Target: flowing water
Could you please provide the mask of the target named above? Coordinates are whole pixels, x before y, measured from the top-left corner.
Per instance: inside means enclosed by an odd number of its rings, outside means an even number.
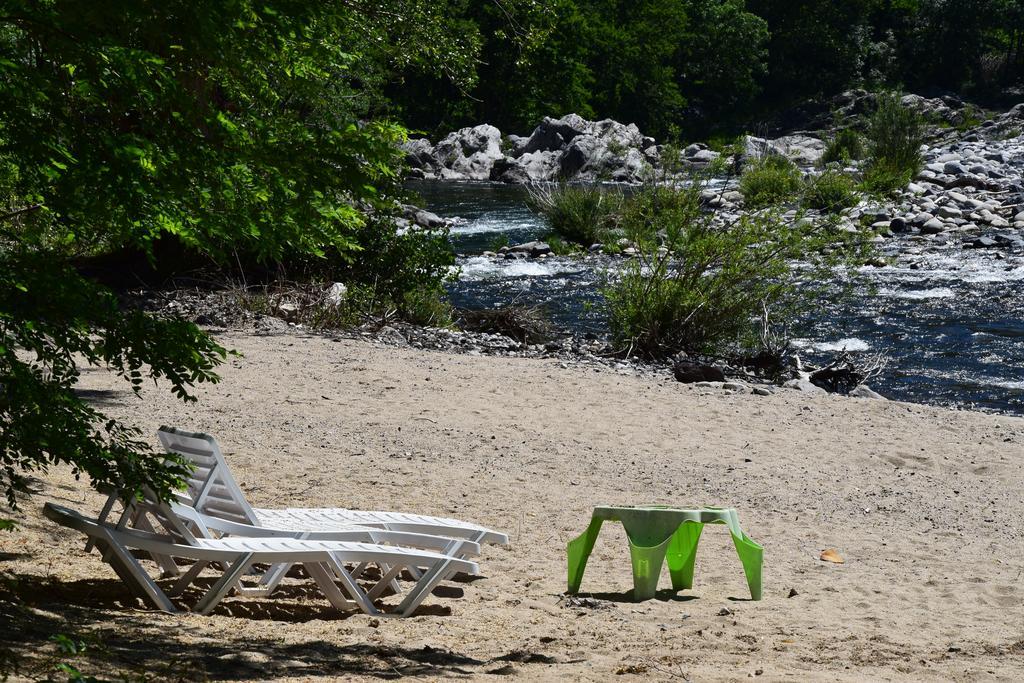
[[[898,255],[894,266],[862,269],[856,276],[853,297],[826,297],[810,317],[797,323],[794,330],[802,355],[820,359],[839,349],[862,353],[882,352],[893,360],[884,374],[870,382],[882,395],[895,399],[1024,414],[1024,258],[985,250],[965,250],[956,245],[938,250],[904,237],[889,240],[884,248]],[[614,260],[553,257],[543,260],[496,261],[479,255],[504,237],[511,245],[545,236],[548,228],[526,205],[524,187],[451,182],[412,184],[411,189],[420,195],[424,207],[446,217],[459,217],[450,234],[461,266],[461,279],[450,288],[455,305],[463,307],[484,307],[515,302],[544,305],[559,326],[579,332],[606,332],[600,292],[604,268],[614,267]]]

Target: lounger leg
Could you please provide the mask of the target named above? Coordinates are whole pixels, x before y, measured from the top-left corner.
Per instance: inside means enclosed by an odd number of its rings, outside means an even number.
[[[396,613],[402,616],[408,616],[414,611],[435,586],[443,580],[447,572],[450,561],[446,560],[439,562],[433,567],[417,582],[397,608]]]
[[[247,571],[251,564],[252,553],[246,553],[239,556],[218,581],[195,606],[192,610],[200,614],[208,614],[229,592]]]
[[[118,499],[118,494],[115,492],[111,494],[101,510],[98,520],[101,524],[105,523],[115,503]],[[94,537],[90,536],[85,547],[85,552],[90,552],[95,546],[95,541]]]
[[[356,603],[346,599],[344,595],[334,582],[330,571],[321,563],[310,562],[303,565],[306,570],[314,580],[330,603],[339,610],[347,610],[356,606]]]
[[[104,543],[108,548],[101,548],[104,552],[107,561],[117,568],[114,563],[118,563],[121,567],[120,575],[122,571],[129,576],[132,580],[129,586],[138,595],[163,611],[173,613],[178,611],[171,601],[130,553],[116,542],[109,540]]]
[[[178,596],[192,583],[209,563],[205,561],[196,561],[175,583],[170,589],[168,594],[172,596]]]
[[[372,600],[380,596],[386,588],[391,587],[396,594],[401,594],[401,587],[395,578],[401,573],[402,569],[401,565],[391,566],[380,564],[381,569],[384,573],[381,578],[367,593],[367,597]]]
[[[293,566],[293,563],[283,563],[273,566],[268,569],[260,579],[258,593],[248,589],[247,594],[257,594],[270,595],[280,584]]]
[[[162,578],[167,578],[179,576],[182,572],[172,558],[168,556],[150,552],[149,554],[152,560],[160,566],[163,571]],[[132,524],[135,528],[153,533],[159,533],[146,515],[145,511],[139,511],[134,517]]]
[[[338,576],[342,584],[349,593],[358,606],[366,613],[372,615],[379,615],[380,611],[374,606],[371,600],[367,598],[366,594],[344,568],[343,564],[335,553],[329,553],[332,563],[334,571]]]

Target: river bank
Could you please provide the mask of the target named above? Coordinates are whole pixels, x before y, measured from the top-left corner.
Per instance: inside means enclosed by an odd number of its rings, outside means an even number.
[[[219,337],[244,355],[229,360],[220,385],[201,389],[199,403],[187,406],[148,386],[137,400],[103,370],[85,371],[81,385],[111,414],[143,429],[150,442],[159,423],[215,433],[254,505],[334,505],[405,510],[467,518],[509,532],[511,548],[487,548],[480,561],[485,579],[443,586],[412,619],[394,620],[335,614],[314,595],[300,590],[269,599],[229,598],[209,617],[173,616],[137,609],[107,565],[82,552],[81,538],[44,520],[38,510],[46,499],[95,512],[103,500],[61,469],[39,480],[40,494],[26,505],[20,531],[0,536],[0,570],[17,580],[21,608],[3,602],[2,644],[28,658],[27,677],[57,651],[47,640],[54,632],[79,634],[94,646],[75,661],[88,674],[151,673],[159,680],[186,678],[305,680],[366,679],[403,675],[484,677],[489,673],[514,673],[526,681],[565,677],[583,680],[673,678],[786,680],[1015,680],[1024,663],[1024,564],[1021,557],[1024,420],[899,403],[785,392],[770,396],[731,394],[664,381],[559,367],[558,361],[457,355],[306,334],[265,335],[226,332]],[[586,602],[564,600],[565,542],[582,531],[594,504],[654,503],[734,505],[747,533],[765,546],[765,600],[751,603],[727,533],[709,527],[702,542],[694,589],[636,605],[629,601],[629,561],[621,528],[611,525],[601,537],[585,581]],[[846,559],[843,565],[821,562],[819,554],[832,547]]]
[[[862,195],[858,203],[831,218],[837,228],[872,240],[879,256],[857,272],[839,272],[807,316],[788,322],[796,353],[823,364],[833,353],[882,354],[892,360],[886,373],[870,385],[890,398],[1024,415],[1024,299],[1020,295],[1024,272],[1024,139],[1024,105],[971,123],[964,102],[906,95],[902,101],[931,121],[921,174],[903,191],[889,197]],[[586,162],[569,164],[575,181],[592,182],[601,178],[640,179],[640,171],[616,175],[643,148],[646,161],[653,164],[666,149],[617,122],[589,122],[569,116],[542,122],[529,137],[510,136],[507,144],[496,130],[463,129],[446,137],[426,157],[426,142],[417,140],[415,164],[425,179],[408,183],[427,208],[451,220],[452,243],[459,254],[460,279],[449,288],[455,305],[466,308],[491,308],[515,303],[543,306],[561,330],[600,336],[607,333],[601,289],[625,261],[596,254],[526,258],[526,253],[493,254],[497,246],[543,239],[551,229],[527,208],[525,182],[551,180],[558,169],[587,150]],[[799,131],[771,140],[748,136],[728,157],[697,143],[683,149],[684,164],[698,169],[721,157],[730,169],[754,154],[788,155],[809,179],[821,173],[820,159],[833,128],[811,132]],[[705,191],[706,208],[723,222],[734,220],[746,210],[736,174],[715,178]],[[837,121],[856,126],[858,113],[871,110],[870,94],[860,93],[836,100]],[[508,169],[514,160],[529,171],[540,156],[546,159],[539,174],[487,175],[486,168]],[[821,219],[814,210],[799,215],[795,206],[783,220]],[[856,176],[859,164],[852,162],[843,172]],[[491,141],[475,152],[477,138]],[[507,183],[479,182],[489,177]],[[458,147],[459,154],[439,153]]]

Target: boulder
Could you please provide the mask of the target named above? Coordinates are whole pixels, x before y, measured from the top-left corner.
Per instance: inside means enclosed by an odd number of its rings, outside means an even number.
[[[887,400],[885,397],[879,394],[866,385],[860,384],[849,392],[848,396],[859,398],[882,400]]]
[[[542,123],[536,127],[524,146],[522,152],[527,153],[542,151],[559,151],[564,149],[567,141],[559,131],[556,120],[545,117]]]
[[[805,135],[790,135],[774,139],[773,144],[795,163],[802,166],[812,166],[819,163],[824,153],[826,145],[821,139]]]
[[[447,221],[443,218],[432,212],[422,209],[418,209],[414,214],[412,220],[417,225],[428,228],[437,228],[446,225]]]
[[[523,253],[535,258],[541,256],[546,255],[551,253],[551,248],[547,243],[538,241],[529,242],[513,246],[508,248],[507,254],[516,254]]]
[[[721,154],[709,149],[702,149],[687,157],[687,160],[698,165],[707,165],[720,158]]]
[[[994,248],[999,244],[996,240],[987,236],[980,236],[969,241],[964,244],[965,248],[980,249]]]
[[[425,169],[434,166],[434,149],[429,140],[422,138],[411,139],[402,144],[401,148],[405,153],[406,162],[411,168],[418,169]]]
[[[824,395],[828,393],[826,390],[814,384],[808,379],[794,379],[786,381],[782,386],[784,387],[797,390],[814,395]]]
[[[707,382],[725,382],[725,376],[722,370],[714,366],[702,364],[697,362],[686,359],[682,359],[676,361],[673,367],[673,373],[677,381],[684,383]]]
[[[484,124],[470,128],[465,128],[449,134],[435,146],[433,155],[436,163],[440,170],[439,177],[451,179],[489,180],[494,161],[504,156],[501,151],[501,132],[493,126]]]
[[[595,169],[599,169],[607,148],[597,137],[590,135],[580,135],[573,139],[559,159],[560,174],[565,178],[572,178],[585,172],[593,173]]]
[[[517,184],[527,184],[531,182],[545,182],[557,179],[559,168],[558,152],[537,151],[523,154],[517,158],[506,157],[496,160],[492,167],[490,179],[501,182]]]

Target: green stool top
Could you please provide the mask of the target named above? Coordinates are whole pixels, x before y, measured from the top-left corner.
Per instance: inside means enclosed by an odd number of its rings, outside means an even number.
[[[667,559],[673,590],[692,588],[695,554],[704,524],[723,524],[728,527],[747,580],[752,600],[761,600],[763,548],[747,536],[741,529],[736,511],[730,508],[707,507],[696,509],[685,509],[651,505],[647,506],[599,506],[594,509],[590,524],[585,533],[568,543],[568,593],[578,593],[586,565],[604,521],[618,521],[623,524],[630,546],[634,584],[634,600],[644,600],[654,597],[662,565]]]

